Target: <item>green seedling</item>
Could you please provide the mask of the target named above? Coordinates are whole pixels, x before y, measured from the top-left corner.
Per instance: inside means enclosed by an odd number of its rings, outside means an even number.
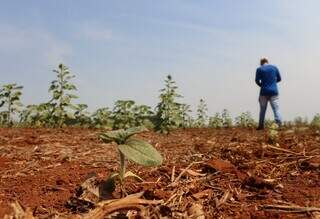
[[[199,127],[205,127],[207,126],[208,114],[207,116],[208,110],[208,109],[206,104],[204,100],[202,99],[201,98],[197,109],[197,113],[196,126]]]
[[[256,126],[256,123],[252,117],[250,112],[243,112],[245,113],[241,113],[238,117],[235,118],[236,124],[239,127],[251,128]]]
[[[22,93],[23,86],[19,86],[16,84],[8,84],[3,86],[0,90],[0,108],[5,108],[5,110],[0,113],[0,122],[5,125],[11,126],[13,123],[13,118],[12,120],[13,115],[20,112],[20,108],[22,107],[22,102],[21,104],[20,100]]]
[[[209,127],[212,128],[222,128],[224,123],[222,122],[224,121],[221,115],[219,114],[221,113],[216,113],[214,116],[210,117],[209,122]]]
[[[105,108],[101,108],[95,111],[91,116],[91,127],[100,128],[110,128],[111,130],[112,124],[111,115],[112,113],[110,109],[106,107]]]
[[[232,127],[233,125],[232,119],[228,110],[226,109],[225,109],[222,111],[222,115],[221,116],[223,120],[223,127],[228,128]]]
[[[71,74],[68,68],[64,65],[60,63],[57,70],[53,70],[56,74],[57,79],[52,81],[49,90],[52,94],[52,97],[49,103],[51,106],[51,117],[54,122],[55,126],[60,127],[64,125],[67,120],[74,117],[70,111],[70,110],[74,110],[78,107],[72,104],[72,100],[78,98],[76,95],[72,94],[73,91],[77,90],[75,85],[70,82],[75,76]]]
[[[319,113],[315,115],[311,123],[311,126],[319,131],[320,131],[320,114]]]
[[[141,126],[148,122],[152,118],[153,114],[151,107],[144,105],[136,105],[135,101],[131,100],[120,100],[116,101],[115,106],[112,113],[113,127],[115,129],[125,129],[133,127]]]
[[[133,177],[142,180],[139,176],[130,171],[126,172],[126,158],[134,162],[143,166],[157,166],[162,164],[163,159],[159,152],[150,144],[142,140],[136,139],[131,136],[142,132],[146,130],[144,127],[133,127],[135,128],[130,128],[126,130],[123,129],[119,130],[106,132],[101,134],[100,137],[105,143],[109,143],[114,142],[117,144],[117,148],[119,152],[120,162],[120,168],[118,173],[115,173],[110,176],[108,181],[113,180],[118,177],[120,181],[122,191],[125,193],[124,180],[128,177]]]
[[[184,112],[182,110],[185,108],[181,108],[182,104],[177,102],[176,100],[177,98],[181,98],[182,96],[177,93],[177,88],[175,80],[174,82],[172,78],[169,74],[165,81],[165,88],[161,89],[160,92],[161,92],[159,97],[160,99],[160,104],[159,102],[156,108],[156,125],[155,129],[160,132],[162,133],[166,133],[168,134],[171,130],[176,128],[181,127],[181,126],[183,122],[183,116]]]
[[[31,126],[40,127],[47,126],[47,127],[52,125],[51,114],[51,110],[50,112],[51,107],[49,103],[41,103],[43,104],[35,105],[28,105],[20,114],[20,123],[25,126]]]

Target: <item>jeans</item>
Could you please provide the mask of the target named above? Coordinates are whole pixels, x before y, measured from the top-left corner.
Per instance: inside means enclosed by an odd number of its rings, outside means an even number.
[[[260,107],[259,126],[260,127],[264,127],[264,123],[266,111],[269,100],[274,114],[275,122],[279,125],[281,125],[281,117],[279,109],[279,105],[278,103],[279,97],[277,96],[260,96],[259,99]]]

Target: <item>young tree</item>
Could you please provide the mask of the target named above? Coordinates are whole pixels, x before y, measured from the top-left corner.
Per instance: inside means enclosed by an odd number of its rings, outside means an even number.
[[[198,127],[205,127],[207,126],[208,114],[207,116],[208,109],[206,104],[204,100],[202,99],[201,98],[197,109],[197,116],[196,123]]]
[[[214,128],[223,128],[224,126],[224,121],[221,115],[219,114],[221,113],[217,113],[212,117],[210,117],[209,122],[209,127]]]
[[[177,102],[176,101],[177,98],[181,98],[182,96],[177,93],[178,86],[177,88],[176,83],[172,78],[169,74],[165,80],[165,88],[161,89],[160,91],[161,93],[159,97],[160,99],[160,104],[159,102],[156,108],[156,127],[155,125],[156,130],[161,132],[164,133],[169,133],[171,129],[177,128],[180,126],[183,120],[181,116],[181,107],[180,109],[181,104]]]
[[[320,113],[319,113],[315,115],[311,123],[311,126],[319,130],[320,130]]]
[[[255,127],[256,125],[256,123],[252,117],[250,112],[243,112],[245,113],[241,113],[240,115],[235,118],[236,124],[237,126],[242,127]]]
[[[20,108],[22,107],[22,103],[20,102],[20,98],[22,94],[22,92],[23,86],[18,86],[18,85],[14,83],[15,84],[8,84],[3,86],[0,90],[0,108],[5,108],[5,110],[1,112],[0,117],[1,115],[1,119],[0,119],[3,124],[11,126],[13,123],[13,118],[12,118],[16,113],[20,112]]]
[[[179,112],[180,113],[179,117],[181,117],[181,125],[179,125],[183,128],[193,127],[194,123],[194,121],[191,115],[189,114],[192,112],[190,108],[190,105],[184,104],[178,104],[180,105],[179,108],[180,109]]]
[[[72,104],[72,100],[78,98],[78,97],[71,92],[77,90],[75,85],[70,82],[75,76],[71,74],[68,68],[64,65],[60,63],[57,70],[52,71],[56,73],[57,79],[52,81],[49,90],[52,94],[52,98],[49,102],[51,106],[51,116],[55,124],[60,127],[65,124],[66,121],[70,118],[72,118],[72,115],[69,110],[73,110],[77,107]]]
[[[132,100],[120,100],[116,101],[112,114],[113,125],[113,129],[125,129],[136,126],[135,125],[135,115],[133,111],[135,104],[136,103]]]
[[[92,127],[101,128],[111,128],[112,126],[112,122],[111,115],[112,113],[110,109],[106,107],[105,108],[101,108],[95,111],[91,116],[91,120],[92,124],[91,125]]]
[[[232,127],[233,123],[232,125],[232,119],[228,110],[226,109],[225,108],[222,112],[223,126],[227,128]]]
[[[28,105],[20,114],[20,123],[23,125],[33,126],[40,127],[42,126],[49,127],[53,125],[52,123],[51,116],[51,110],[50,112],[51,107],[49,103],[41,103],[43,104],[35,105]]]

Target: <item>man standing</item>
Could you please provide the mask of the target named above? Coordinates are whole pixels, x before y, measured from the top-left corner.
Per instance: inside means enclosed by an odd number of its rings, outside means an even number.
[[[277,67],[269,64],[267,58],[262,58],[260,61],[260,67],[256,71],[256,76],[255,81],[258,86],[261,87],[260,92],[259,100],[260,106],[259,125],[257,129],[260,130],[264,129],[264,123],[267,106],[268,102],[270,102],[274,115],[276,123],[281,127],[281,116],[279,111],[278,98],[279,93],[278,90],[277,83],[281,81],[280,73]]]

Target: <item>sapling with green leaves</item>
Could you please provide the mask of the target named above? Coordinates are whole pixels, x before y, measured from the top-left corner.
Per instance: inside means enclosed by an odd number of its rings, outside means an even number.
[[[131,137],[134,135],[147,130],[143,127],[134,127],[125,130],[123,129],[112,131],[107,132],[100,135],[100,137],[105,143],[109,143],[114,142],[117,144],[117,149],[119,153],[120,163],[120,167],[118,173],[111,174],[111,175],[108,181],[113,180],[117,177],[120,179],[121,189],[125,192],[124,184],[124,180],[128,177],[133,177],[137,178],[141,180],[142,179],[131,171],[126,172],[126,158],[134,162],[143,166],[157,166],[162,164],[163,159],[159,152],[150,144],[145,141]]]
[[[111,111],[108,107],[104,107],[104,108],[97,109],[91,116],[91,125],[92,127],[101,128],[112,128],[112,124],[113,124],[111,117],[112,112]]]
[[[184,128],[188,128],[193,127],[195,122],[191,115],[189,114],[193,111],[190,109],[190,105],[186,104],[179,104],[179,118],[181,118],[181,123],[180,127]]]
[[[156,130],[161,132],[164,133],[168,133],[173,129],[180,127],[183,120],[181,112],[181,107],[180,109],[181,104],[176,101],[177,98],[181,98],[182,96],[177,93],[178,86],[177,88],[176,83],[172,78],[169,74],[165,80],[165,88],[161,89],[160,92],[161,92],[159,97],[160,99],[160,104],[159,102],[156,108]]]
[[[306,117],[304,118],[300,116],[298,116],[294,118],[294,125],[297,127],[305,127],[309,125],[308,118]]]
[[[53,121],[51,119],[51,105],[48,103],[41,103],[43,104],[35,105],[28,105],[20,114],[20,123],[25,126],[45,127],[49,127],[53,125]]]
[[[74,122],[72,121],[70,122],[74,125],[85,126],[89,126],[91,122],[91,117],[90,119],[89,112],[86,110],[88,109],[88,105],[84,104],[77,104],[75,107],[74,118],[71,120],[74,120]]]
[[[71,74],[68,68],[64,64],[60,64],[57,69],[53,70],[56,74],[57,79],[52,81],[49,90],[52,94],[52,98],[49,102],[52,108],[51,111],[51,116],[55,123],[55,125],[60,127],[63,126],[68,119],[73,117],[70,111],[76,109],[76,106],[72,104],[72,100],[78,98],[77,96],[72,93],[72,92],[77,90],[76,86],[69,81],[75,77],[75,76]]]
[[[311,123],[311,126],[319,130],[320,130],[320,113],[319,113],[315,115]]]
[[[209,127],[212,128],[223,128],[224,124],[224,121],[221,115],[219,114],[221,113],[216,113],[214,116],[210,117],[209,122]]]
[[[207,116],[208,109],[206,104],[204,100],[202,99],[201,98],[197,109],[197,116],[196,123],[197,127],[205,127],[207,126],[208,114]]]
[[[3,86],[0,90],[0,108],[4,108],[4,112],[3,110],[0,115],[1,117],[0,121],[4,124],[10,126],[13,124],[13,117],[15,114],[20,112],[22,106],[23,106],[20,100],[22,93],[23,86],[18,86],[17,84],[13,83],[14,84],[9,84],[3,85]]]
[[[154,112],[152,110],[150,106],[144,105],[135,105],[133,109],[135,120],[135,126],[144,126],[153,129],[154,127],[152,120],[154,116]]]
[[[223,121],[223,127],[227,128],[232,127],[233,124],[232,119],[228,110],[226,109],[225,108],[222,112],[222,116],[221,114]]]
[[[236,124],[239,127],[244,127],[251,128],[256,126],[256,123],[252,117],[250,112],[246,112],[242,113],[238,116],[235,118]]]

